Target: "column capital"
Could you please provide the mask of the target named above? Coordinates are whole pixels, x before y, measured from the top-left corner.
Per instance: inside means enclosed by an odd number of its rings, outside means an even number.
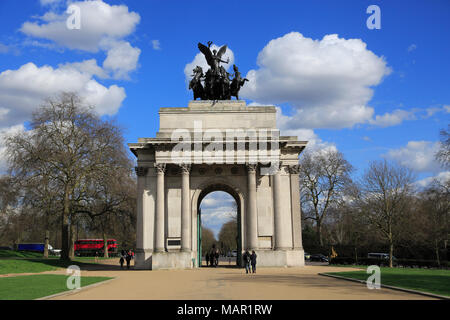
[[[247,170],[250,173],[256,172],[258,165],[257,163],[248,163],[246,164]]]
[[[300,170],[300,165],[296,164],[298,165],[289,165],[288,167],[290,175],[291,174],[299,174]]]
[[[146,175],[148,171],[148,167],[137,166],[136,168],[135,166],[135,171],[137,176],[146,176]]]
[[[189,174],[191,170],[191,166],[192,168],[191,164],[180,164],[179,166],[181,169],[183,174]]]
[[[154,165],[157,170],[158,173],[164,173],[166,169],[166,163],[155,163]]]

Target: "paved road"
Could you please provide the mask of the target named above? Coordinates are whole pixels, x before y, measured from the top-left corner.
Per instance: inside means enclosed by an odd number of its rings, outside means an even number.
[[[222,266],[217,268],[205,268],[189,270],[162,270],[154,271],[132,270],[121,270],[115,265],[98,265],[90,270],[81,271],[83,276],[105,276],[116,277],[115,280],[95,287],[82,290],[77,293],[57,297],[53,299],[168,299],[172,300],[183,299],[205,300],[218,299],[232,300],[237,299],[280,299],[287,300],[310,299],[386,299],[390,300],[407,299],[430,299],[424,296],[387,289],[373,290],[367,289],[365,285],[318,275],[319,272],[326,272],[355,270],[351,268],[340,268],[325,266],[306,266],[302,268],[260,268],[257,274],[246,274],[243,269]]]

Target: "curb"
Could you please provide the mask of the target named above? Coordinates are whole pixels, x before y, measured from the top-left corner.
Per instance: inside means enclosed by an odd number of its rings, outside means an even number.
[[[120,277],[114,277],[114,278],[102,281],[86,286],[82,287],[79,289],[74,289],[66,291],[65,291],[51,295],[35,299],[33,300],[47,300],[56,297],[60,296],[76,294],[82,291],[98,286],[108,283],[119,278]]]
[[[388,285],[385,285],[381,284],[381,287],[399,291],[415,294],[431,297],[443,300],[450,300],[450,297],[446,296],[439,295],[426,292],[409,289],[402,288]],[[361,280],[334,275],[323,273],[318,273],[319,275],[338,279],[344,280],[361,283],[362,284],[367,284],[367,282],[363,280]]]

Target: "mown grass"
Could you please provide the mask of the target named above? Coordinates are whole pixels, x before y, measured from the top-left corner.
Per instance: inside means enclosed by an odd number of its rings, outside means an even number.
[[[29,276],[21,276],[0,278],[0,300],[31,300],[70,290],[67,287],[67,283],[68,276],[62,275],[31,275]],[[110,279],[110,277],[81,277],[81,287]]]
[[[381,267],[381,284],[386,285],[415,290],[441,295],[450,296],[450,270],[432,269],[420,269],[398,268],[385,268]],[[366,281],[370,275],[366,273],[366,270],[362,270],[358,271],[336,272],[326,273],[329,274],[336,275],[344,277]],[[357,266],[362,268],[364,266]]]
[[[0,258],[41,258],[43,257],[43,253],[35,252],[22,251],[4,250],[0,250]]]

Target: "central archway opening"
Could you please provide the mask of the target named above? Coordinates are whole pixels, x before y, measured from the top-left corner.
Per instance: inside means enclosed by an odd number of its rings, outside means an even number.
[[[198,224],[197,229],[198,265],[203,267],[210,266],[235,267],[240,265],[242,247],[240,209],[241,206],[239,197],[234,190],[224,185],[215,185],[207,188],[201,192],[198,202]]]

